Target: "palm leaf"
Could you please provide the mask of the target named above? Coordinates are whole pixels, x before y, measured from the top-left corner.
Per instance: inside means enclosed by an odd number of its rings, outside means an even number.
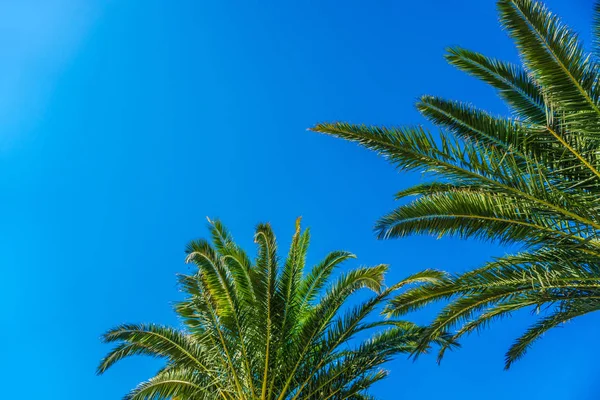
[[[488,326],[518,310],[528,308],[538,311],[538,320],[510,349],[506,357],[507,368],[522,355],[543,333],[577,316],[597,310],[600,285],[600,213],[598,198],[600,194],[600,100],[598,50],[600,3],[596,4],[594,26],[595,54],[588,54],[576,34],[540,2],[531,0],[499,0],[500,22],[517,45],[523,64],[519,66],[460,48],[450,48],[446,57],[449,63],[495,87],[512,112],[512,116],[494,116],[469,104],[423,95],[416,108],[430,121],[442,129],[438,138],[421,127],[385,127],[356,125],[339,122],[317,124],[313,130],[355,142],[384,156],[399,170],[424,172],[429,181],[399,191],[395,197],[417,196],[379,219],[375,228],[379,238],[400,238],[415,234],[470,238],[521,245],[521,252],[496,259],[477,269],[460,275],[428,270],[407,279],[396,286],[401,292],[388,302],[385,311],[389,316],[401,316],[440,301],[447,303],[422,332],[413,354],[417,355],[441,338],[448,338],[446,344],[441,343],[439,358],[464,335]]]

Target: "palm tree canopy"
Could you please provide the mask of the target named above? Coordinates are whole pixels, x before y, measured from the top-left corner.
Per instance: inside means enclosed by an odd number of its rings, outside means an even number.
[[[595,7],[594,50],[587,53],[577,35],[541,3],[529,0],[499,0],[498,5],[501,24],[515,42],[523,64],[516,65],[461,48],[450,48],[446,56],[449,63],[494,87],[513,113],[510,117],[496,116],[468,104],[432,96],[423,96],[416,105],[423,116],[441,129],[440,137],[434,137],[423,127],[384,128],[344,123],[325,123],[314,126],[313,130],[356,142],[383,155],[401,171],[424,171],[431,180],[399,192],[396,197],[418,196],[378,220],[376,230],[380,238],[399,238],[414,234],[452,235],[464,238],[476,238],[523,245],[519,253],[498,258],[480,268],[461,275],[424,271],[431,279],[402,292],[390,302],[386,309],[389,315],[399,316],[439,300],[449,301],[427,329],[420,343],[423,347],[431,340],[451,331],[455,340],[519,309],[533,306],[540,311],[538,320],[515,342],[506,355],[506,368],[523,355],[532,343],[548,330],[577,316],[598,310],[600,306],[600,202],[600,82],[599,77],[600,3]]]
[[[410,323],[370,317],[393,289],[384,287],[383,279],[387,266],[361,267],[341,274],[332,280],[335,268],[355,255],[344,251],[333,251],[304,275],[309,238],[308,230],[301,232],[298,220],[287,257],[280,264],[275,237],[269,224],[258,225],[255,234],[258,253],[254,261],[235,243],[229,233],[219,221],[211,222],[212,245],[208,240],[194,240],[187,246],[187,260],[198,267],[192,275],[181,275],[179,279],[186,298],[175,306],[185,326],[185,330],[151,324],[118,326],[104,334],[104,341],[118,344],[100,363],[98,372],[103,373],[118,360],[134,355],[148,355],[164,359],[167,363],[153,378],[137,386],[125,399],[259,399],[264,400],[305,399],[370,399],[366,389],[388,374],[380,366],[398,353],[415,351],[423,329]],[[347,303],[353,294],[363,288],[370,289],[374,294],[350,308]],[[368,337],[365,332],[379,327]]]

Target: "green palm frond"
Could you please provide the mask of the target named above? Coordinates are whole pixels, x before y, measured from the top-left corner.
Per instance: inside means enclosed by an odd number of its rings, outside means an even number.
[[[594,26],[595,53],[588,53],[575,33],[541,3],[533,0],[499,0],[500,22],[515,42],[524,64],[519,66],[460,48],[450,48],[446,57],[449,63],[496,88],[512,112],[510,117],[492,115],[469,104],[424,95],[415,106],[429,121],[442,129],[438,138],[422,127],[383,127],[356,125],[338,122],[317,124],[313,130],[353,141],[382,155],[400,170],[425,172],[430,181],[399,191],[396,197],[417,196],[381,218],[375,226],[380,238],[401,238],[412,234],[445,235],[521,244],[522,252],[496,259],[473,271],[457,275],[428,270],[396,285],[403,290],[385,307],[388,315],[397,317],[439,301],[447,303],[419,337],[415,356],[432,342],[447,337],[447,344],[441,343],[440,357],[464,335],[487,326],[492,322],[523,308],[539,310],[539,320],[510,348],[506,358],[507,369],[546,331],[575,317],[598,309],[600,288],[600,92],[598,39],[600,30],[600,3],[596,4]]]
[[[526,70],[516,65],[487,57],[479,53],[460,48],[449,48],[446,57],[448,62],[465,72],[484,81],[498,90],[500,95],[508,104],[519,118],[531,123],[542,124],[546,122],[547,107],[540,86],[531,77]]]
[[[593,53],[597,60],[600,55],[600,1],[595,1],[593,13],[593,28],[592,33],[594,50]]]
[[[160,372],[154,377],[140,384],[127,395],[123,399],[128,400],[170,399],[208,399],[213,398],[205,394],[215,387],[210,381],[193,369],[180,368],[167,368]],[[223,393],[222,398],[230,398],[229,394]]]
[[[309,239],[309,230],[302,231],[298,219],[287,257],[280,259],[275,236],[269,224],[258,225],[254,236],[259,251],[254,261],[238,246],[220,221],[209,221],[212,241],[196,240],[190,242],[186,250],[188,262],[195,264],[197,270],[189,275],[179,275],[179,282],[185,297],[174,308],[186,326],[184,330],[156,325],[121,325],[107,332],[103,338],[105,342],[117,344],[103,360],[97,370],[101,374],[121,359],[136,355],[147,355],[165,360],[165,367],[149,380],[140,384],[125,397],[130,400],[165,399],[281,400],[327,398],[335,400],[348,399],[367,399],[369,386],[388,375],[380,366],[398,354],[416,352],[423,328],[407,322],[374,318],[395,288],[386,288],[383,281],[387,266],[362,267],[342,272],[332,279],[334,269],[355,255],[342,251],[333,251],[312,268],[305,268]],[[372,293],[351,308],[347,307],[348,301],[355,293],[365,289]],[[453,347],[449,336],[439,335],[435,344]],[[414,282],[429,281],[425,273]]]

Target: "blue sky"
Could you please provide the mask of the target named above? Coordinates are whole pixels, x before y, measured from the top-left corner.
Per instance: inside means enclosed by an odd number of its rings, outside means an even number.
[[[412,105],[419,95],[432,94],[473,102],[499,114],[507,112],[491,89],[444,64],[444,47],[458,45],[516,62],[516,51],[499,27],[493,1],[256,1],[175,1],[24,0],[0,3],[2,62],[0,66],[0,216],[1,307],[0,338],[4,346],[1,376],[6,384],[1,397],[27,399],[118,399],[157,368],[157,362],[142,358],[123,362],[101,377],[94,376],[96,364],[109,348],[98,341],[102,332],[121,322],[177,323],[170,306],[178,297],[174,274],[187,271],[183,251],[188,240],[206,235],[205,216],[219,217],[250,252],[254,224],[270,220],[284,246],[293,232],[295,218],[300,215],[313,234],[310,258],[315,261],[332,249],[347,249],[359,255],[358,264],[391,263],[387,281],[391,283],[428,266],[460,272],[506,250],[483,242],[415,237],[402,240],[376,241],[371,229],[376,218],[394,207],[393,192],[422,179],[416,174],[397,174],[382,159],[354,145],[305,131],[316,122],[337,120],[392,125],[423,122]],[[533,319],[525,312],[463,342],[464,349],[447,355],[440,367],[431,356],[413,362],[401,358],[388,365],[392,376],[374,389],[379,398],[512,399],[592,399],[598,397],[597,315],[585,316],[547,334],[510,372],[503,371],[503,354],[509,344]],[[549,6],[564,17],[589,44],[592,0],[548,1]],[[416,315],[423,322],[431,315]]]

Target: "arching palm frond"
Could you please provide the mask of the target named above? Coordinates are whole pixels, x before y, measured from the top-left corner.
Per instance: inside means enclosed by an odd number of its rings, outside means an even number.
[[[356,142],[382,155],[402,171],[425,171],[430,181],[401,191],[396,197],[419,196],[414,200],[399,207],[377,221],[376,230],[381,238],[398,238],[413,234],[451,235],[523,245],[522,253],[501,257],[476,270],[460,275],[426,271],[422,279],[409,278],[406,283],[416,283],[389,302],[386,310],[390,316],[403,315],[436,301],[448,301],[419,340],[418,349],[425,349],[430,341],[452,332],[452,340],[457,339],[519,309],[530,307],[540,310],[540,319],[516,341],[506,355],[506,368],[522,356],[533,342],[548,330],[577,316],[600,309],[600,88],[598,41],[600,29],[600,3],[595,7],[594,53],[587,53],[576,34],[540,2],[529,0],[499,0],[498,5],[502,25],[514,40],[522,59],[521,67],[460,48],[449,49],[447,57],[449,63],[494,87],[512,111],[512,117],[494,116],[469,104],[423,95],[416,108],[431,122],[442,129],[441,137],[435,137],[422,127],[389,128],[339,123],[320,123],[313,130]]]
[[[103,341],[118,344],[101,362],[97,372],[103,373],[117,361],[133,355],[148,355],[166,360],[166,366],[149,380],[138,385],[126,398],[131,400],[166,399],[194,400],[198,399],[249,400],[357,399],[370,398],[367,391],[371,385],[388,375],[380,366],[399,353],[410,353],[417,350],[424,329],[408,322],[373,319],[380,307],[389,297],[392,289],[384,287],[383,279],[387,266],[362,267],[340,273],[332,281],[332,273],[342,262],[355,257],[350,252],[334,251],[304,275],[309,238],[308,230],[302,232],[298,222],[287,257],[280,263],[275,235],[267,223],[256,227],[255,239],[259,253],[254,261],[234,242],[232,237],[219,221],[210,222],[212,243],[205,240],[194,240],[187,246],[187,261],[198,266],[195,274],[179,276],[179,280],[186,297],[175,308],[187,328],[182,330],[156,325],[121,325],[107,332]],[[374,294],[353,307],[346,306],[350,296],[363,289],[370,289]],[[437,343],[443,346],[451,346],[446,335],[439,335]],[[365,340],[364,333],[375,332]]]

